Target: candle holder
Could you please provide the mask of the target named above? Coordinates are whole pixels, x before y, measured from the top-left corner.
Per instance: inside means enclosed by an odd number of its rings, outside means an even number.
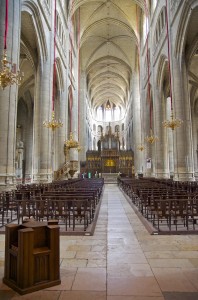
[[[171,120],[166,120],[162,122],[163,127],[172,129],[172,131],[175,130],[175,129],[180,127],[183,122],[181,119],[178,119],[174,118],[173,110],[171,113]]]
[[[149,143],[152,144],[157,141],[158,141],[158,137],[154,135],[153,134],[152,129],[150,129],[150,136],[148,136],[144,139]]]
[[[53,110],[52,114],[52,118],[51,121],[44,121],[43,124],[44,127],[52,129],[52,131],[56,131],[54,130],[63,126],[63,123],[59,120],[60,121],[55,120],[55,114]]]

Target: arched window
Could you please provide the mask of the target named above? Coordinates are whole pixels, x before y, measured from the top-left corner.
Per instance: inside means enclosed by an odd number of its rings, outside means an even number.
[[[115,105],[114,112],[114,120],[117,121],[120,119],[120,115],[121,111],[120,112],[120,107],[116,106]]]
[[[97,108],[97,119],[101,121],[103,120],[103,110],[101,106]]]
[[[113,121],[112,120],[112,111],[111,110],[107,110],[105,111],[105,115],[106,119],[105,117],[106,121],[107,122]]]
[[[101,125],[98,125],[98,134],[101,134],[103,131],[103,129]]]

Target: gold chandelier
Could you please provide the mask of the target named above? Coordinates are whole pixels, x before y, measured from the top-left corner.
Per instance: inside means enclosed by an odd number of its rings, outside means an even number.
[[[53,110],[52,112],[52,117],[51,121],[44,121],[43,124],[44,127],[52,129],[52,131],[56,131],[54,130],[63,126],[63,123],[59,120],[60,121],[55,120],[55,114]]]
[[[19,72],[20,71],[15,72],[16,66],[17,65],[13,64],[7,60],[7,52],[4,48],[3,57],[1,61],[0,76],[0,85],[3,90],[8,86],[10,86],[14,84],[20,85],[23,79],[24,74]]]
[[[173,111],[171,111],[171,120],[166,120],[162,122],[163,127],[172,129],[173,131],[175,128],[179,128],[183,122],[181,119],[178,119],[174,118]]]
[[[148,136],[144,139],[149,143],[152,144],[157,141],[158,141],[158,137],[154,135],[153,134],[152,129],[150,129],[150,136]]]
[[[16,71],[16,64],[12,64],[12,62],[8,61],[7,58],[7,38],[9,25],[8,22],[8,14],[9,16],[8,7],[8,0],[6,0],[5,3],[5,26],[4,43],[4,47],[3,56],[1,61],[0,74],[0,86],[3,90],[8,86],[10,86],[14,84],[20,85],[22,81],[24,74],[23,76],[23,72],[21,75],[19,71]]]
[[[142,152],[143,151],[145,147],[141,144],[137,146],[137,149]]]
[[[67,151],[68,150],[72,148],[74,149],[75,147],[79,152],[81,149],[81,147],[78,141],[74,140],[72,132],[70,132],[70,136],[69,141],[68,139],[65,143]]]

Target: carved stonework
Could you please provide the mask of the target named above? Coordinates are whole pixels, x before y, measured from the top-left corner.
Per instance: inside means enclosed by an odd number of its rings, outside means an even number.
[[[41,10],[45,19],[47,25],[50,30],[51,28],[51,13],[50,8],[46,0],[39,0],[38,2]]]
[[[175,12],[176,14],[177,9],[179,6],[181,2],[181,0],[171,0],[171,11],[172,17],[173,19]]]
[[[66,59],[67,55],[66,50],[63,46],[63,45],[58,35],[56,41],[57,48],[59,51],[60,56],[62,59],[62,61],[65,67],[66,67]]]

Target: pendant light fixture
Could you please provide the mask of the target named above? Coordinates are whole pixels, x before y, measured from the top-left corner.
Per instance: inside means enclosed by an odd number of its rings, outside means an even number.
[[[1,62],[0,71],[0,86],[3,90],[8,86],[10,86],[14,84],[20,85],[22,81],[24,74],[19,72],[21,71],[16,71],[16,64],[14,64],[7,59],[7,45],[8,25],[8,0],[5,0],[5,24],[4,43],[4,47],[3,54]]]

